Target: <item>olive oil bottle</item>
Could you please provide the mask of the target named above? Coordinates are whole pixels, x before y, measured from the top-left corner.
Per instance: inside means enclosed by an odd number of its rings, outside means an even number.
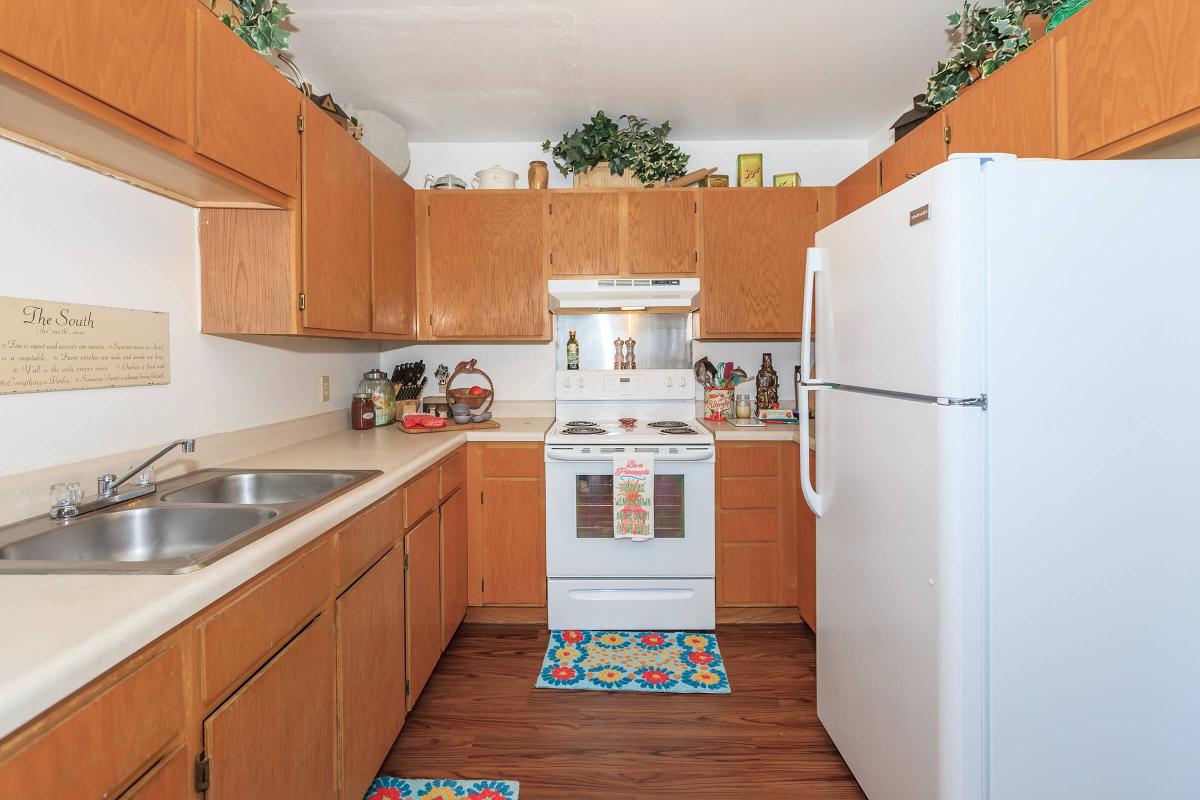
[[[566,347],[567,370],[579,370],[579,344],[577,339],[575,330],[570,330],[570,334]]]

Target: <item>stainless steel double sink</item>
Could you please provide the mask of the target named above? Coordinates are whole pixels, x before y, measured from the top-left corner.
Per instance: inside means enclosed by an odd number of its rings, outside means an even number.
[[[171,574],[188,572],[204,567],[258,539],[298,517],[381,473],[377,471],[262,470],[204,469],[159,484],[153,494],[66,520],[53,520],[43,515],[0,528],[0,573],[114,573]]]

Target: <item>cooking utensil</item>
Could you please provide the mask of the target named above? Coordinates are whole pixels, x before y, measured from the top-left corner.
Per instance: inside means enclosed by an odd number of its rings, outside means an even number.
[[[666,184],[671,187],[686,187],[695,185],[709,175],[717,171],[718,167],[713,167],[693,171],[685,175],[670,180]]]
[[[701,358],[701,363],[708,376],[708,380],[707,385],[715,387],[718,373],[717,369],[707,356]]]
[[[735,366],[733,362],[725,362],[723,366],[722,380],[728,383],[731,379],[733,370]]]

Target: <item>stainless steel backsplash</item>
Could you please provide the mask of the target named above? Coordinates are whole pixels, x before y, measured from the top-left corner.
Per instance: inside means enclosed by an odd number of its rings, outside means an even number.
[[[614,361],[614,340],[632,338],[636,340],[635,350],[638,369],[666,369],[691,368],[693,362],[690,313],[636,313],[620,313],[555,315],[555,363],[557,369],[566,369],[566,346],[570,330],[575,330],[580,347],[580,368],[585,369],[612,369]]]

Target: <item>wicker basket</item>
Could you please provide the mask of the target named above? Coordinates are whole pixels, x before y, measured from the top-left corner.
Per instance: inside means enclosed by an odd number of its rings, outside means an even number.
[[[573,177],[574,188],[617,189],[629,189],[644,188],[642,182],[633,175],[632,171],[627,169],[621,175],[613,175],[610,170],[609,162],[603,161],[582,173],[575,173]],[[653,186],[660,186],[665,183],[660,181],[653,184]]]

